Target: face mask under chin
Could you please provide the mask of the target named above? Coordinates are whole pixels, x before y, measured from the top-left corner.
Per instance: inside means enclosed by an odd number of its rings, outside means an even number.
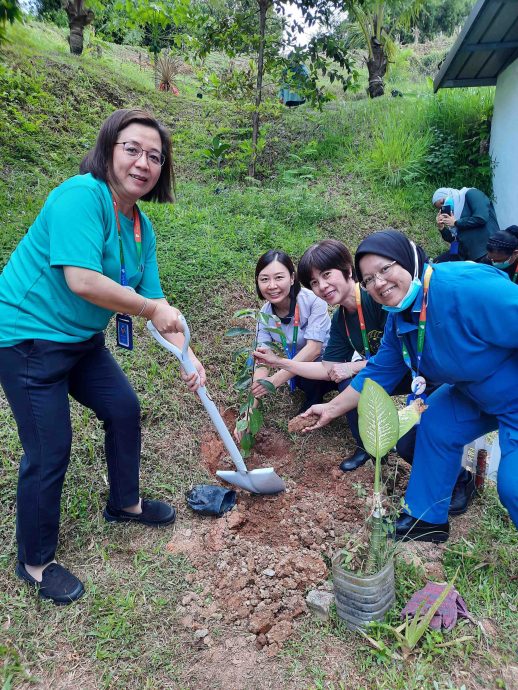
[[[412,305],[415,300],[420,289],[422,284],[419,278],[414,278],[411,283],[407,292],[405,296],[398,305],[394,306],[389,306],[383,305],[382,309],[389,312],[401,312],[408,308]]]
[[[509,261],[499,262],[492,262],[493,267],[495,267],[502,270],[509,268],[512,264],[514,262],[507,260]]]

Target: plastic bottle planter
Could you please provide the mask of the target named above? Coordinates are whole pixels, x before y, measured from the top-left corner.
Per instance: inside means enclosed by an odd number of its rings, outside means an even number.
[[[476,467],[475,484],[476,488],[479,493],[483,492],[485,486],[485,482],[487,471],[487,459],[488,453],[486,449],[482,448],[478,450],[476,458]]]
[[[381,621],[392,606],[395,600],[394,566],[392,557],[379,572],[371,575],[363,575],[344,570],[340,564],[341,554],[337,553],[332,561],[333,580],[336,606],[338,615],[349,629],[356,630],[365,628],[370,621]]]

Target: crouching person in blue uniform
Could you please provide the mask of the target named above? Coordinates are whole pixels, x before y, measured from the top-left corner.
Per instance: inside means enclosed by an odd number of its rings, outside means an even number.
[[[17,501],[18,576],[37,589],[40,596],[65,605],[79,598],[85,590],[80,580],[55,560],[58,539],[61,492],[70,457],[72,433],[68,395],[92,410],[103,423],[110,490],[104,516],[108,522],[135,522],[154,526],[175,522],[175,508],[161,501],[142,499],[139,488],[139,473],[141,438],[139,402],[133,388],[104,343],[104,331],[116,311],[119,346],[132,348],[131,316],[150,319],[163,336],[180,347],[184,341],[179,313],[164,297],[159,280],[155,236],[150,222],[137,206],[139,199],[172,202],[172,160],[170,138],[166,129],[149,113],[139,110],[117,110],[103,123],[95,146],[80,165],[82,174],[71,178],[52,191],[43,208],[12,255],[0,278],[0,381],[15,418],[24,454],[20,464]],[[192,391],[205,382],[205,374],[201,362],[193,358],[198,374],[182,376]]]
[[[308,431],[322,427],[356,406],[366,378],[370,378],[389,391],[401,379],[402,373],[410,369],[415,385],[430,380],[445,382],[426,401],[428,406],[417,429],[414,461],[405,499],[408,511],[401,514],[395,525],[395,538],[404,540],[445,541],[449,535],[448,510],[453,487],[458,477],[464,445],[491,431],[498,430],[502,454],[498,473],[497,488],[501,502],[507,509],[514,524],[518,526],[518,318],[518,289],[503,272],[489,266],[462,262],[427,265],[424,252],[399,232],[389,229],[369,235],[359,246],[355,258],[355,267],[362,287],[389,312],[382,343],[377,353],[357,375],[347,389],[328,403],[314,406],[304,413],[316,415],[318,420]],[[509,315],[505,330],[501,326],[501,313]],[[418,331],[425,337],[418,339]]]

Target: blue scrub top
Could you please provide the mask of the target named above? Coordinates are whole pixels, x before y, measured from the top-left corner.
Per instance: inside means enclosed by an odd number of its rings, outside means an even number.
[[[511,282],[506,274],[494,267],[468,262],[453,262],[434,265],[429,290],[425,339],[420,372],[427,380],[453,384],[471,398],[487,407],[484,398],[490,388],[516,388],[516,381],[497,382],[499,369],[508,359],[518,357],[518,285]],[[423,295],[422,287],[408,318],[408,313],[389,313],[380,349],[350,384],[360,393],[365,379],[369,377],[391,393],[408,369],[403,359],[401,341],[405,341],[414,370],[416,366],[418,324]]]

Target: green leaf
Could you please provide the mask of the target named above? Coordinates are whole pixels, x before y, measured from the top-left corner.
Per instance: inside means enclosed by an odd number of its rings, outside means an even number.
[[[272,316],[264,312],[259,311],[261,312],[258,313],[258,318],[263,324],[267,325],[270,321],[272,317]]]
[[[278,335],[281,341],[283,347],[286,348],[287,346],[287,342],[286,337],[283,331],[279,328],[266,327],[265,330],[273,334],[274,334]]]
[[[246,354],[247,355],[251,354],[252,350],[250,347],[244,346],[232,352],[232,357],[233,361],[235,361],[241,356]]]
[[[407,615],[407,627],[404,634],[407,648],[412,651],[428,628],[433,617],[450,592],[453,586],[453,582],[446,584],[444,589],[435,601],[431,605],[427,612],[423,616],[419,608],[412,619],[409,623]]]
[[[360,398],[358,406],[360,436],[367,452],[379,460],[384,455],[394,446],[398,439],[399,421],[395,406],[391,398],[381,386],[367,377]]]
[[[399,429],[398,440],[409,431],[412,427],[420,422],[420,414],[414,404],[412,404],[402,409],[398,410],[399,425]]]
[[[264,421],[262,412],[257,408],[252,411],[249,419],[249,423],[250,433],[255,436],[258,432],[262,426]]]
[[[274,393],[276,392],[276,388],[274,384],[272,382],[265,379],[258,379],[258,382],[270,393]]]
[[[279,335],[281,337],[285,337],[285,335],[282,329],[274,327],[268,327],[264,329],[270,333]]]
[[[225,336],[229,337],[233,337],[243,335],[253,335],[253,332],[248,329],[240,327],[236,327],[229,329],[225,334]]]
[[[246,453],[249,453],[251,449],[253,446],[254,441],[253,437],[250,433],[246,432],[242,437],[240,445],[241,449]]]
[[[248,389],[251,385],[252,381],[251,377],[247,376],[246,378],[240,379],[234,384],[234,389],[238,391],[244,391]]]
[[[262,343],[258,345],[269,348],[273,351],[281,356],[285,356],[285,351],[281,344],[282,343],[280,343],[276,341],[270,341]]]
[[[245,309],[241,309],[236,311],[233,316],[233,318],[237,318],[250,317],[256,318],[257,310],[246,308]]]
[[[236,428],[238,432],[242,432],[247,430],[248,426],[248,421],[245,419],[239,419],[236,424]]]

